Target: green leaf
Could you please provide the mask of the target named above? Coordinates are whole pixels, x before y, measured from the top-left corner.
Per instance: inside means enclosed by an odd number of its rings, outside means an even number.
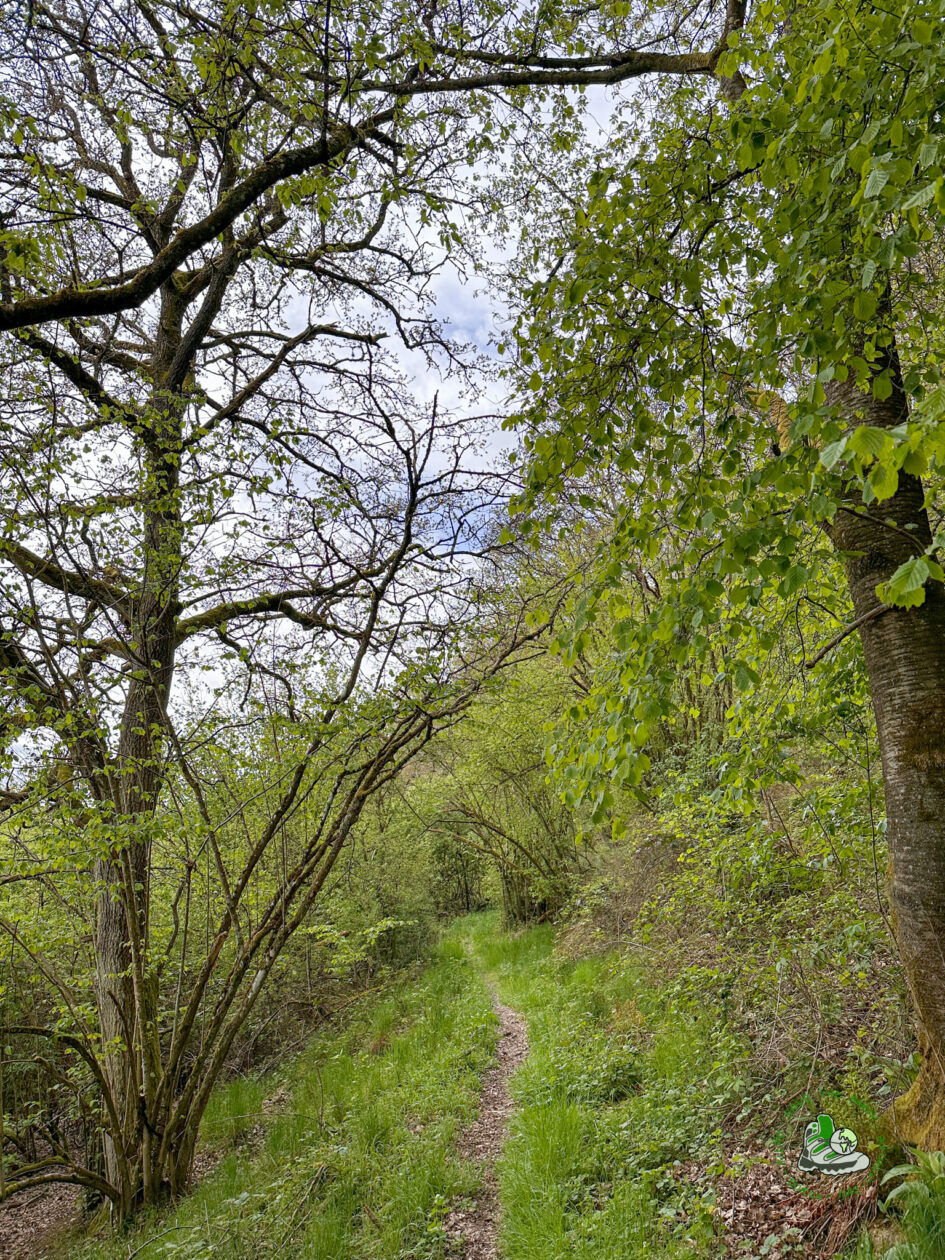
[[[910,196],[903,204],[901,208],[905,211],[916,208],[923,208],[933,200],[936,189],[936,183],[934,182]]]
[[[919,477],[923,476],[926,472],[928,468],[928,459],[924,452],[920,451],[910,451],[905,456],[902,463],[902,468],[904,472],[912,476]]]
[[[779,592],[784,596],[790,596],[807,583],[810,578],[810,571],[803,565],[794,565],[788,571],[779,587]]]
[[[888,432],[874,426],[860,425],[848,438],[848,449],[858,456],[865,458],[874,458],[892,448],[892,439]]]
[[[898,487],[898,473],[896,469],[882,464],[877,466],[870,472],[869,483],[878,502],[891,497],[896,491]]]
[[[932,23],[920,18],[918,18],[913,21],[912,33],[917,43],[925,45],[931,42],[933,35],[933,28]]]
[[[886,185],[889,178],[889,172],[882,170],[872,170],[867,180],[864,192],[865,198],[874,198],[878,196]]]
[[[820,454],[820,462],[826,469],[831,470],[836,464],[842,455],[847,444],[847,437],[845,436],[830,444],[823,449]]]
[[[855,316],[858,320],[867,321],[871,319],[876,311],[878,303],[878,298],[874,293],[868,292],[862,292],[855,295],[853,307]]]
[[[925,595],[924,589],[925,583],[932,574],[929,561],[924,556],[913,557],[900,565],[888,582],[879,584],[877,594],[884,602],[903,607],[913,607],[921,605],[924,601]]]
[[[872,391],[874,398],[881,401],[889,398],[892,393],[892,385],[889,373],[885,372],[875,378],[873,382]]]
[[[939,146],[938,141],[926,141],[920,146],[919,155],[919,165],[923,171],[936,162],[938,156]]]

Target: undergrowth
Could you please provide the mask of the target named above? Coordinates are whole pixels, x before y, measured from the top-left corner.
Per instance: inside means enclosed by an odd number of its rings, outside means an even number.
[[[884,1179],[885,1183],[896,1179],[898,1183],[888,1194],[884,1206],[887,1213],[893,1206],[903,1214],[897,1221],[898,1240],[889,1247],[876,1244],[868,1234],[862,1237],[855,1260],[940,1260],[945,1254],[945,1155],[941,1152],[915,1152],[915,1165],[902,1165],[890,1170]]]
[[[225,1260],[291,1255],[299,1260],[386,1260],[440,1256],[443,1248],[443,1220],[448,1200],[475,1192],[477,1171],[459,1163],[452,1150],[457,1132],[474,1114],[481,1076],[494,1051],[497,1024],[487,992],[458,943],[447,941],[438,949],[434,962],[417,980],[396,987],[351,1018],[345,1029],[320,1033],[286,1071],[263,1080],[238,1080],[216,1092],[204,1126],[211,1145],[224,1148],[218,1163],[191,1195],[162,1214],[143,1215],[123,1237],[72,1242],[70,1260],[155,1260],[159,1257]],[[278,1111],[263,1106],[276,1095]]]
[[[677,1175],[686,1160],[709,1166],[720,1157],[721,1117],[744,1096],[746,1047],[729,1031],[716,1002],[668,997],[638,966],[613,953],[572,961],[554,955],[554,930],[544,925],[515,937],[497,936],[491,915],[467,920],[468,940],[482,966],[495,977],[502,999],[523,1012],[529,1022],[530,1054],[510,1086],[518,1106],[500,1166],[504,1260],[554,1260],[574,1256],[588,1260],[626,1260],[714,1254],[716,1233],[714,1193],[709,1183],[695,1184]]]
[[[738,795],[728,788],[720,759],[690,748],[680,766],[653,780],[649,811],[627,808],[623,838],[596,846],[593,877],[577,890],[556,934],[545,928],[506,941],[492,936],[486,919],[470,929],[482,965],[495,972],[506,999],[530,1016],[534,1055],[516,1079],[523,1107],[504,1165],[507,1260],[570,1255],[601,1257],[698,1255],[831,1256],[852,1244],[883,1198],[876,1183],[896,1154],[883,1129],[883,1112],[910,1081],[916,1063],[904,985],[879,890],[886,842],[869,778],[805,752],[804,773]],[[854,1128],[870,1172],[824,1203],[821,1183],[797,1178],[797,1162],[806,1123],[821,1111]],[[925,1260],[924,1242],[897,1260]],[[722,750],[737,763],[738,748]]]

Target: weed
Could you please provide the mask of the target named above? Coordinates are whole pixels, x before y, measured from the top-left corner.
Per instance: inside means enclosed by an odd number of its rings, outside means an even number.
[[[123,1239],[72,1240],[69,1260],[124,1260],[130,1252],[145,1260],[171,1256],[223,1260],[291,1256],[296,1260],[389,1260],[393,1257],[437,1257],[442,1254],[444,1206],[455,1197],[476,1193],[478,1170],[459,1163],[452,1150],[457,1132],[474,1114],[481,1076],[495,1051],[496,1023],[487,991],[455,941],[448,942],[419,981],[399,985],[390,996],[360,1010],[343,1029],[321,1033],[288,1070],[269,1080],[237,1080],[216,1093],[208,1113],[208,1127],[216,1147],[250,1131],[265,1132],[254,1149],[230,1145],[215,1168],[188,1197],[162,1214],[147,1213]],[[262,1103],[278,1086],[286,1101],[283,1111],[267,1116]]]
[[[899,1226],[902,1237],[889,1248],[878,1249],[867,1234],[862,1239],[856,1260],[940,1260],[945,1253],[945,1155],[941,1152],[925,1153],[917,1150],[914,1154],[915,1164],[900,1165],[888,1171],[883,1179],[883,1185],[897,1178],[904,1178],[887,1196],[882,1209],[888,1213],[893,1206],[904,1211]]]

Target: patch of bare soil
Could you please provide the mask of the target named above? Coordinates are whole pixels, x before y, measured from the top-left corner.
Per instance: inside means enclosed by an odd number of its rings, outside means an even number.
[[[0,1260],[36,1260],[68,1228],[74,1224],[78,1216],[80,1190],[73,1185],[60,1184],[37,1190],[26,1191],[0,1206]]]
[[[525,1022],[517,1012],[493,999],[493,1004],[501,1025],[495,1064],[484,1077],[478,1117],[461,1137],[456,1150],[462,1158],[475,1161],[483,1166],[483,1184],[475,1203],[454,1206],[445,1220],[450,1255],[465,1260],[496,1260],[499,1217],[498,1188],[495,1173],[495,1164],[502,1147],[507,1121],[514,1107],[508,1089],[509,1079],[527,1055],[528,1046]]]
[[[853,1238],[859,1228],[873,1220],[877,1211],[877,1188],[869,1173],[835,1177],[801,1174],[785,1164],[783,1155],[763,1148],[730,1152],[729,1163],[739,1169],[735,1177],[716,1180],[717,1205],[728,1254],[734,1257],[764,1254],[772,1260],[829,1260]],[[704,1183],[705,1171],[696,1163],[677,1165],[675,1177],[695,1183]]]

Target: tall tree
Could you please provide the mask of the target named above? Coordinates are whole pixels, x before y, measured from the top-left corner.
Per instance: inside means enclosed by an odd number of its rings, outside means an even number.
[[[900,1137],[929,1147],[945,1146],[945,645],[937,490],[942,456],[940,242],[945,212],[940,5],[918,3],[889,9],[816,0],[804,5],[757,5],[717,68],[728,81],[729,108],[692,83],[664,94],[656,112],[629,111],[607,154],[596,160],[570,209],[577,227],[563,245],[558,219],[546,236],[547,279],[532,287],[518,333],[518,361],[535,401],[523,413],[533,504],[587,492],[585,470],[615,460],[631,488],[602,571],[600,594],[617,588],[643,557],[658,555],[668,519],[684,544],[647,613],[622,625],[619,652],[596,699],[587,708],[588,736],[563,769],[574,800],[591,794],[601,818],[609,805],[609,781],[638,783],[650,734],[669,708],[678,664],[715,652],[724,619],[727,667],[742,691],[757,685],[751,647],[762,633],[753,610],[763,598],[797,599],[809,574],[797,544],[824,530],[846,568],[848,622],[829,641],[860,633],[873,699],[886,793],[893,921],[915,1009],[923,1067],[913,1089],[894,1106]],[[585,609],[569,648],[578,653],[592,609]],[[538,233],[529,228],[529,269]]]
[[[477,472],[471,425],[418,402],[385,337],[441,366],[460,361],[431,318],[424,292],[439,257],[433,230],[456,187],[443,155],[464,120],[419,118],[407,129],[392,104],[359,130],[348,121],[350,61],[342,14],[311,40],[310,24],[277,8],[266,20],[237,6],[183,14],[175,8],[36,8],[26,45],[13,49],[23,93],[6,169],[21,195],[15,212],[36,214],[46,230],[7,235],[6,294],[31,286],[33,245],[40,269],[93,278],[107,288],[140,258],[163,256],[188,219],[213,221],[197,252],[174,253],[151,302],[113,320],[85,305],[48,330],[20,329],[3,342],[0,700],[13,777],[4,793],[19,879],[84,908],[92,897],[90,988],[79,966],[67,976],[43,948],[41,925],[5,920],[3,929],[51,987],[59,1011],[48,1025],[14,1026],[8,1034],[58,1043],[84,1066],[77,1079],[97,1095],[102,1158],[81,1163],[58,1127],[47,1124],[41,1159],[13,1158],[3,1192],[70,1179],[110,1201],[117,1217],[185,1187],[201,1116],[233,1041],[292,933],[302,925],[366,800],[442,725],[455,719],[481,684],[533,630],[482,617],[478,633],[458,634],[481,604],[474,563],[505,485],[501,476]],[[291,720],[268,784],[247,795],[237,775],[229,801],[210,790],[222,766],[206,760],[218,737],[205,718],[188,729],[181,694],[208,672],[219,688],[231,680]],[[230,215],[232,191],[300,140],[305,154]],[[204,948],[190,930],[194,883],[202,871],[208,885]],[[168,792],[189,797],[194,835],[167,824]],[[33,783],[20,774],[24,745],[49,747],[48,764]],[[62,825],[50,840],[42,822],[51,804]],[[162,894],[173,898],[171,920],[158,914]],[[248,812],[261,789],[269,812]]]

